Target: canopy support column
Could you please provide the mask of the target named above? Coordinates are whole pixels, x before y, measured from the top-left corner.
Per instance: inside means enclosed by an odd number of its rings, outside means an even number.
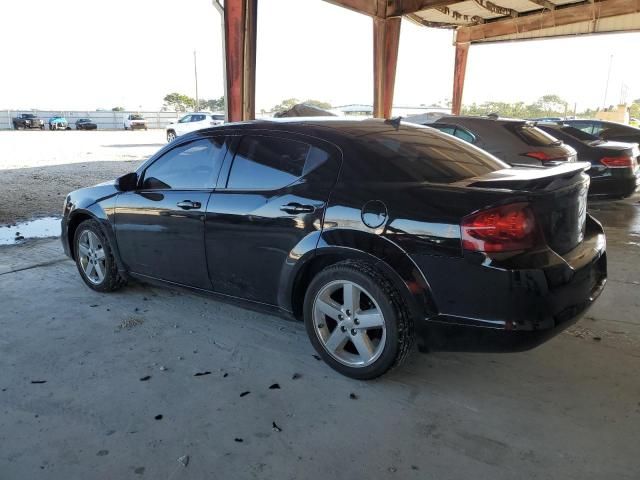
[[[452,102],[452,114],[457,115],[461,114],[462,100],[465,78],[467,60],[470,43],[466,42],[464,43],[456,43],[453,89]]]
[[[374,16],[373,21],[374,45],[374,100],[373,115],[377,118],[390,118],[392,110],[394,90],[399,44],[401,21],[401,17],[382,18]]]
[[[257,0],[225,0],[224,5],[224,26],[225,48],[226,83],[227,116],[229,121],[235,121],[250,120],[255,118],[255,81],[256,59],[257,7]]]

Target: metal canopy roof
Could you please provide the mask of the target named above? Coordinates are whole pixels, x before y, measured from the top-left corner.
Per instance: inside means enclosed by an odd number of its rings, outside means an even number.
[[[573,35],[622,31],[640,31],[640,0],[494,0],[325,0],[374,17],[385,18],[402,16],[418,24],[430,27],[456,29],[456,43],[475,43]]]

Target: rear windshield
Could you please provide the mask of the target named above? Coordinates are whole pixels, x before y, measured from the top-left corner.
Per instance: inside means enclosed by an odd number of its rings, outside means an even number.
[[[523,141],[529,145],[542,147],[547,146],[557,145],[560,143],[557,139],[538,128],[529,124],[522,123],[522,124],[505,125],[505,128],[509,129],[518,135]]]
[[[582,130],[569,126],[565,126],[561,127],[562,132],[563,132],[570,136],[586,142],[599,141],[599,137],[590,134]]]
[[[397,130],[391,126],[366,136],[366,147],[373,151],[366,158],[376,159],[366,165],[366,172],[361,171],[358,175],[387,182],[414,182],[451,183],[478,176],[509,167],[508,165],[483,151],[464,142],[428,128],[420,128],[402,127]]]

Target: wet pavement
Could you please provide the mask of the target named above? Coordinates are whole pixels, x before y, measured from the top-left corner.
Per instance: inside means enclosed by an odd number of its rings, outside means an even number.
[[[0,247],[0,479],[141,478],[200,479],[204,478],[261,479],[305,478],[500,479],[639,479],[640,385],[640,206],[636,197],[624,201],[591,203],[590,211],[605,225],[608,245],[609,281],[601,297],[578,324],[533,351],[514,354],[474,354],[442,353],[413,356],[405,367],[373,382],[360,382],[341,377],[315,358],[302,325],[222,303],[209,297],[168,289],[135,284],[113,294],[97,294],[82,284],[74,264],[64,256],[58,239],[28,239],[19,244]]]
[[[61,230],[60,217],[44,217],[23,222],[20,222],[9,225],[0,225],[0,245],[12,245],[23,242],[26,240],[38,238],[59,237]]]

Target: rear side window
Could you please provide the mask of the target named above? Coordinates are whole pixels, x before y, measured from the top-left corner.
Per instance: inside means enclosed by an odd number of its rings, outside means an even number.
[[[505,128],[509,129],[515,133],[520,138],[529,145],[542,147],[556,145],[558,144],[558,140],[549,134],[532,125],[527,124],[523,124],[505,125]]]
[[[180,190],[203,189],[214,189],[222,161],[222,149],[224,142],[224,136],[197,140],[177,147],[166,153],[149,166],[144,174],[143,189],[169,189]]]
[[[432,127],[437,129],[443,132],[457,137],[469,143],[474,143],[476,139],[474,135],[470,132],[461,127],[455,125],[443,124],[433,124]]]
[[[369,159],[365,169],[351,172],[355,177],[370,180],[397,182],[414,182],[451,183],[478,176],[509,167],[509,166],[487,153],[469,144],[437,133],[430,129],[406,128],[397,130],[391,128],[378,132],[368,137],[366,145],[371,151],[371,156],[364,154]]]
[[[229,177],[227,188],[232,189],[255,190],[271,190],[284,187],[294,182],[324,162],[328,157],[328,153],[318,148],[296,140],[263,136],[246,136],[242,139],[235,156]]]

